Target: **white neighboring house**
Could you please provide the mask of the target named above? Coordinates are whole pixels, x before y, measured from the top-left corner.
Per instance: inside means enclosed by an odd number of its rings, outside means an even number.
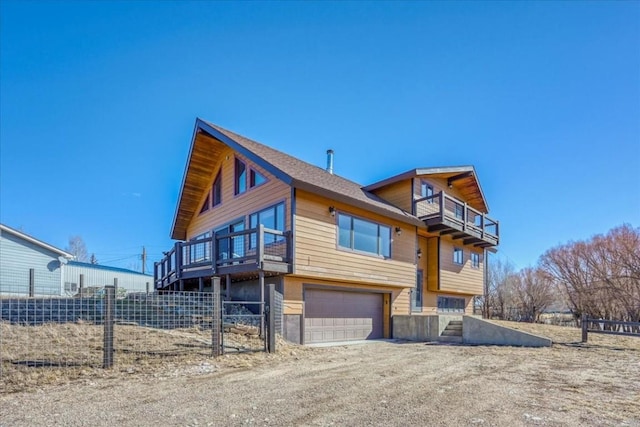
[[[149,285],[153,289],[153,276],[147,275],[127,269],[74,261],[74,256],[65,251],[0,223],[0,296],[18,295],[25,296],[72,296],[77,294],[81,284],[87,288],[113,285],[116,278],[119,289],[124,289],[128,292],[146,292]]]

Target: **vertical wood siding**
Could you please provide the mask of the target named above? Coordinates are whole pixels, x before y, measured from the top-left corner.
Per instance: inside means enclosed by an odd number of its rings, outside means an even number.
[[[439,237],[431,237],[427,239],[426,246],[427,246],[426,257],[424,253],[423,255],[427,260],[427,267],[426,271],[427,279],[427,288],[431,291],[437,291],[439,288],[440,273],[439,260]]]
[[[401,223],[360,209],[301,191],[296,192],[295,260],[295,274],[315,277],[332,280],[345,280],[351,282],[372,283],[384,285],[413,287],[416,271],[415,259],[416,255],[416,231],[415,226]],[[391,227],[392,233],[391,259],[385,259],[376,256],[357,253],[347,250],[337,249],[337,215],[333,218],[328,211],[328,206],[333,206],[340,212],[367,219]],[[394,230],[396,226],[402,227],[402,234],[398,237]]]
[[[55,253],[33,243],[24,240],[10,233],[0,231],[0,295],[29,295],[29,270],[33,267],[35,276],[35,296],[61,296],[61,271],[58,259],[59,254]]]
[[[290,198],[290,187],[260,167],[250,162],[244,157],[234,152],[231,148],[226,148],[214,168],[206,192],[202,194],[198,209],[187,229],[187,240],[218,227],[229,223],[230,221],[243,218],[248,227],[248,215],[262,209],[283,201],[285,202],[285,230],[291,230],[290,211],[291,207]],[[247,176],[249,172],[249,168],[253,168],[267,178],[267,182],[253,188],[248,188],[245,192],[239,195],[234,195],[234,165],[236,156],[247,165]],[[221,167],[222,169],[221,177],[222,181],[222,203],[200,214],[200,209],[207,196],[211,193],[213,181]]]

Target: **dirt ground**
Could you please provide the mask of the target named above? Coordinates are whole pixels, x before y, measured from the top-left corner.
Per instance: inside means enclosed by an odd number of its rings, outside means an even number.
[[[152,371],[113,372],[98,378],[71,380],[65,384],[43,386],[32,390],[0,395],[0,426],[62,425],[67,426],[103,425],[140,426],[305,425],[314,426],[337,425],[514,426],[523,425],[574,426],[597,425],[640,426],[640,338],[590,335],[588,345],[581,344],[579,329],[542,325],[508,324],[547,336],[555,340],[552,347],[539,349],[489,346],[470,346],[399,342],[381,342],[323,348],[286,346],[277,354],[230,355],[215,359],[204,357],[181,364],[171,364]]]

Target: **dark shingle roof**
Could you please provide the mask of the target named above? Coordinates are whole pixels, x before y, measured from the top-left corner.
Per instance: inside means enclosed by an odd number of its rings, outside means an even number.
[[[240,151],[277,176],[294,187],[327,197],[331,199],[352,205],[419,226],[424,226],[423,222],[415,216],[389,203],[367,191],[359,184],[335,174],[331,174],[321,168],[303,161],[292,156],[247,138],[216,125],[198,119],[198,127],[205,132]]]

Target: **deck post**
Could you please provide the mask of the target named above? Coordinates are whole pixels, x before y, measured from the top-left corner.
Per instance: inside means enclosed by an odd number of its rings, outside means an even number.
[[[204,279],[203,277],[199,277],[199,288],[198,288],[200,293],[204,292]]]
[[[588,319],[587,314],[583,312],[582,315],[581,319],[582,337],[582,342],[587,342],[588,340]]]
[[[176,241],[175,246],[175,254],[176,258],[175,265],[175,270],[176,278],[180,279],[181,275],[181,272],[183,260],[182,257],[181,243]]]
[[[463,208],[463,212],[462,216],[463,224],[463,231],[465,231],[467,227],[468,209],[467,203],[465,202],[464,201]]]
[[[444,222],[445,214],[445,201],[446,199],[444,190],[440,192],[439,202],[440,218],[440,222]]]
[[[264,271],[260,269],[259,274],[260,300],[261,303],[259,307],[260,323],[260,336],[264,338],[265,319],[264,316],[265,295],[264,282]]]
[[[485,231],[485,215],[486,214],[482,213],[481,218],[481,238],[484,239]]]
[[[258,267],[261,271],[264,257],[264,226],[260,223],[258,230],[256,241],[256,247],[257,261]]]
[[[211,257],[212,271],[215,275],[216,272],[217,266],[217,257],[218,259],[217,250],[217,241],[216,234],[215,230],[212,230],[211,234],[212,238],[211,245],[212,245],[211,250]]]

